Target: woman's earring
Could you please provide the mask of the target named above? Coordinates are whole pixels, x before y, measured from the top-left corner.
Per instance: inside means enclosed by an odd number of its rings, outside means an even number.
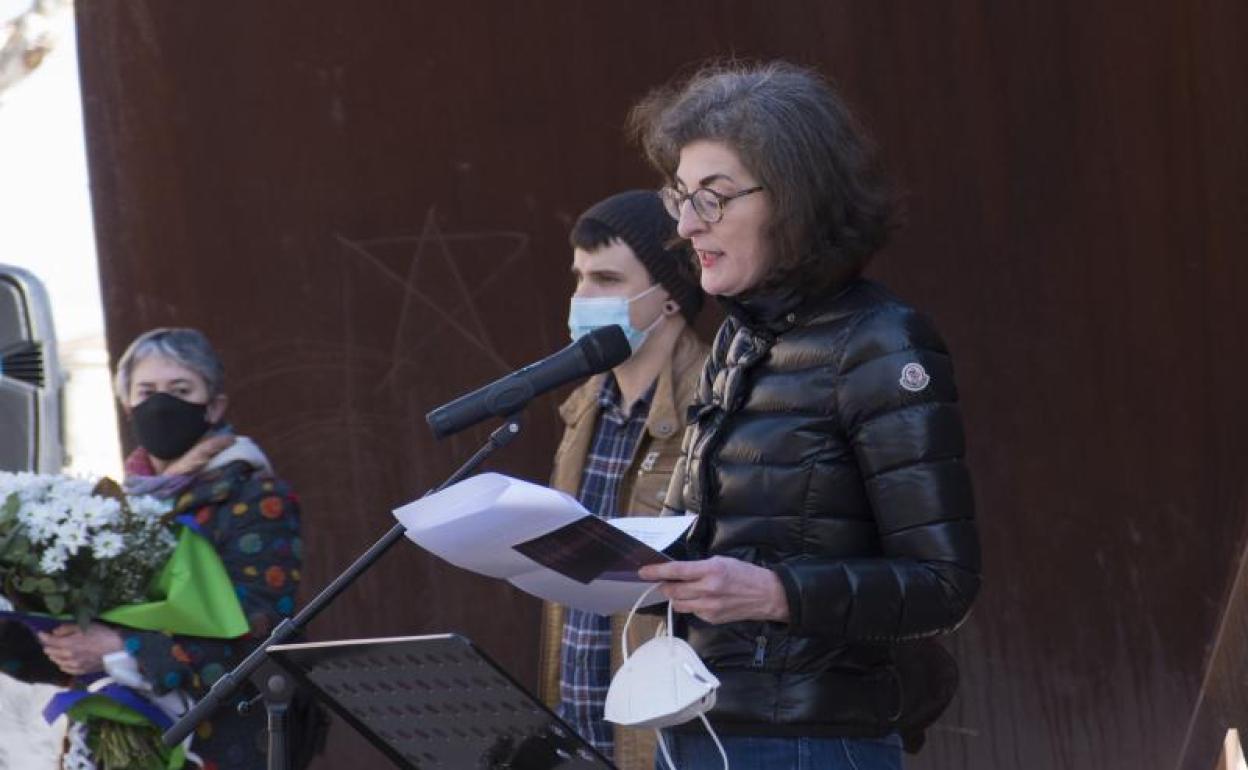
[[[670,316],[678,313],[680,309],[677,303],[670,300],[664,303],[663,308],[665,314]]]

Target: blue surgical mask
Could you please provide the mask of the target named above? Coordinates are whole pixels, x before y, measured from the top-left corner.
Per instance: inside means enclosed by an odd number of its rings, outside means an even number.
[[[646,329],[639,330],[632,326],[629,314],[629,305],[659,288],[660,284],[655,284],[631,298],[618,297],[571,298],[568,322],[572,340],[576,341],[586,334],[600,328],[617,324],[623,331],[634,353],[640,348],[646,337],[664,318],[663,313]]]

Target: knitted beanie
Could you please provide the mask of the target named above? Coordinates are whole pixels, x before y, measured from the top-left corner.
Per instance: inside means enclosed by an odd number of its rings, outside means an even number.
[[[629,190],[609,197],[587,209],[577,221],[592,220],[605,226],[629,246],[648,271],[652,279],[664,287],[679,306],[683,315],[690,323],[694,321],[703,303],[704,295],[697,277],[693,270],[689,248],[683,243],[672,244],[676,237],[676,223],[666,211],[657,192],[648,190]]]

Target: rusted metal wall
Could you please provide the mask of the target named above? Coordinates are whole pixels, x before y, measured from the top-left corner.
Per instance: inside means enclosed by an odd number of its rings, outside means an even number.
[[[1210,766],[1210,747],[1225,736],[1228,727],[1236,727],[1242,737],[1248,724],[1248,638],[1248,551],[1240,558],[1235,581],[1220,617],[1195,707],[1192,711],[1184,741],[1180,770],[1207,770]],[[1226,768],[1236,768],[1236,757],[1227,757]]]
[[[486,435],[483,428],[442,443],[432,442],[421,415],[455,394],[560,347],[568,289],[565,231],[580,208],[619,187],[656,183],[620,134],[627,107],[648,88],[709,55],[780,56],[818,67],[836,79],[876,135],[909,196],[910,220],[873,272],[935,316],[955,350],[968,424],[986,557],[986,589],[972,619],[951,642],[964,670],[963,691],[913,768],[1157,768],[1211,766],[1220,744],[1187,743],[1188,735],[1222,734],[1216,708],[1198,731],[1192,722],[1243,541],[1248,442],[1242,309],[1248,278],[1241,254],[1248,235],[1248,47],[1245,3],[1097,2],[637,2],[178,2],[83,0],[78,6],[88,142],[111,350],[154,324],[191,324],[207,330],[227,357],[235,423],[260,440],[304,496],[309,588],[321,586],[390,523],[388,510],[433,486]],[[319,639],[454,629],[474,637],[524,680],[535,678],[536,604],[505,587],[453,571],[404,546],[378,566],[313,627]],[[558,432],[553,398],[531,408],[528,435],[493,467],[542,479]],[[370,765],[340,728],[327,767]]]

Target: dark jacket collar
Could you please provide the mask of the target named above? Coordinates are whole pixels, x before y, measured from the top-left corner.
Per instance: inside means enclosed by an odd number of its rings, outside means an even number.
[[[718,299],[728,315],[751,329],[779,334],[791,327],[796,319],[794,313],[805,303],[805,297],[794,287],[780,288],[750,292],[732,297],[722,296]]]
[[[863,279],[854,279],[827,291],[808,296],[797,287],[781,287],[750,292],[732,297],[720,296],[718,300],[729,316],[753,330],[777,335],[785,332],[837,301],[861,283]]]

